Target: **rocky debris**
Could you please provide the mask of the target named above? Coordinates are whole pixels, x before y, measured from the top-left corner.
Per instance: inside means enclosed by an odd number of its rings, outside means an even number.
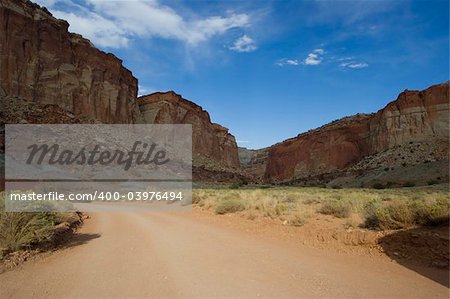
[[[395,100],[373,115],[360,114],[342,119],[274,145],[269,148],[267,165],[264,176],[265,181],[274,182],[300,181],[323,175],[334,174],[339,175],[355,165],[355,170],[369,171],[377,167],[386,167],[394,159],[393,155],[397,155],[396,163],[409,165],[420,164],[427,160],[432,161],[445,159],[448,155],[449,119],[449,100],[448,96],[449,82],[435,85],[423,91],[405,91]],[[385,159],[379,152],[386,152]]]
[[[39,124],[78,124],[101,123],[94,119],[81,115],[74,116],[74,115],[55,104],[42,104],[31,102],[21,98],[9,96],[0,96],[0,105],[2,108],[0,111],[0,124],[18,124],[22,123]]]
[[[167,92],[159,92],[144,96],[138,97],[139,106],[145,122],[151,124],[192,124],[193,149],[193,166],[200,167],[221,172],[237,172],[240,166],[236,141],[234,136],[229,133],[227,128],[222,127],[218,124],[212,123],[209,114],[199,106],[194,103],[183,98],[179,95],[172,91]]]
[[[137,91],[137,80],[128,69],[124,68],[121,60],[109,53],[105,53],[95,48],[90,41],[77,34],[67,32],[69,25],[66,21],[54,18],[48,11],[29,1],[20,0],[16,1],[8,0],[1,0],[0,7],[0,94],[21,98],[35,103],[56,105],[76,116],[83,116],[100,120],[105,123],[132,123],[140,121],[140,114],[136,103]]]

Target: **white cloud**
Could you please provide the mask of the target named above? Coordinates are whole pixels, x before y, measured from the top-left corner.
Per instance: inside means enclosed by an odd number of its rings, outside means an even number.
[[[243,36],[239,38],[234,42],[233,46],[229,47],[229,49],[234,51],[241,52],[251,52],[256,50],[257,48],[253,40],[253,39],[246,35],[243,35]]]
[[[365,68],[369,66],[367,63],[363,62],[345,62],[340,64],[341,67],[345,67],[354,69]]]
[[[54,5],[58,0],[35,0],[36,3],[40,5],[45,7]]]
[[[150,94],[156,91],[155,89],[150,87],[139,85],[138,88],[138,96],[141,96]]]
[[[307,57],[305,58],[304,63],[307,65],[317,65],[321,63],[323,59],[318,55],[320,54],[313,53],[309,53]]]
[[[214,16],[203,18],[198,17],[188,20],[173,9],[167,6],[159,4],[157,0],[143,1],[113,1],[87,0],[88,6],[81,6],[73,0],[38,0],[42,3],[48,4],[50,10],[56,17],[66,19],[70,24],[70,30],[83,35],[99,46],[115,48],[126,47],[133,36],[148,38],[156,37],[179,40],[189,45],[194,46],[213,37],[224,33],[232,28],[242,28],[250,25],[250,19],[248,14],[230,14],[226,16]],[[55,2],[62,2],[65,7],[76,8],[69,10],[61,10],[53,9]],[[248,45],[245,49],[252,49],[253,45]]]
[[[364,68],[368,67],[368,64],[366,63],[352,63],[354,64],[350,64],[346,67],[353,68]]]
[[[347,56],[349,57],[345,57],[337,58],[337,61],[345,61],[352,60],[355,58],[351,56]]]
[[[326,52],[324,50],[319,48],[320,49],[317,49],[313,50],[313,53],[316,53],[320,55],[322,55]]]
[[[278,60],[275,64],[279,66],[291,65],[292,66],[298,66],[301,62],[296,59],[288,59],[285,58]]]

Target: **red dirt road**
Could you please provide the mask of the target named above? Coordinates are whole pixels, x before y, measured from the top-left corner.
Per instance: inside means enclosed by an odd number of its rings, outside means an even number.
[[[387,259],[376,257],[339,254],[329,250],[317,250],[304,246],[288,246],[244,232],[222,226],[190,213],[111,213],[95,213],[84,225],[70,246],[43,258],[30,261],[15,269],[0,275],[0,298],[179,298],[228,298],[232,297],[299,298],[449,298],[449,291],[447,287]]]

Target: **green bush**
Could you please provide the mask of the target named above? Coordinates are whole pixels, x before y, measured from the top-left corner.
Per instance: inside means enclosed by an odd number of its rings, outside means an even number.
[[[421,225],[434,226],[449,223],[449,208],[450,206],[448,198],[440,198],[431,202],[427,202],[424,200],[416,200],[409,202],[398,200],[392,201],[384,205],[378,201],[371,201],[366,204],[364,208],[365,218],[365,223],[366,227],[379,228],[383,230],[407,228],[416,225]]]
[[[415,183],[411,182],[405,182],[403,185],[403,187],[415,187]]]
[[[434,226],[447,223],[449,222],[449,200],[442,198],[431,203],[427,203],[423,201],[417,201],[411,204],[411,208],[414,214],[415,223],[422,225],[430,226]]]
[[[386,187],[382,184],[380,183],[376,183],[371,186],[375,189],[383,189]]]
[[[234,183],[230,185],[229,188],[230,189],[239,189],[240,185],[239,183]]]
[[[53,234],[53,229],[54,227],[56,214],[52,213],[40,213],[18,212],[0,212],[0,247],[6,248],[9,251],[15,251],[40,242],[50,240]]]
[[[374,211],[377,219],[378,227],[384,230],[389,229],[398,229],[407,227],[411,226],[414,222],[414,215],[409,206],[405,202],[401,201],[391,201],[388,206],[380,207]]]
[[[349,203],[347,202],[342,201],[338,200],[331,200],[323,203],[320,209],[319,208],[319,213],[328,215],[332,215],[338,218],[345,218],[349,216],[351,212],[351,207]]]
[[[226,199],[228,200],[223,200],[219,202],[215,208],[215,213],[220,215],[229,213],[233,213],[241,211],[245,209],[245,205],[239,200],[233,199]]]

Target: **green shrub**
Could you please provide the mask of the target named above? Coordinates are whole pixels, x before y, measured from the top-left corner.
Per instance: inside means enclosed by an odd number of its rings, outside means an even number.
[[[411,182],[405,182],[403,185],[403,187],[415,187],[415,183]]]
[[[411,204],[411,208],[414,214],[415,223],[422,225],[430,226],[434,226],[442,224],[445,224],[449,222],[449,199],[442,198],[430,203],[426,203],[425,201],[416,201]]]
[[[398,200],[391,201],[385,205],[378,201],[371,201],[366,204],[364,208],[365,214],[365,227],[379,228],[383,230],[406,228],[415,225],[422,225],[433,226],[448,223],[449,221],[449,210],[450,204],[448,198],[440,198],[431,202],[427,202],[424,200],[416,200],[409,202]]]
[[[376,183],[371,186],[375,189],[383,189],[386,187],[382,184],[380,183]]]
[[[39,242],[50,240],[53,234],[53,230],[55,222],[56,214],[52,213],[40,213],[18,212],[0,212],[0,247],[6,248],[9,251],[15,251]]]
[[[389,229],[396,229],[403,228],[411,226],[414,222],[414,215],[412,211],[406,202],[402,201],[392,201],[387,206],[379,208],[375,211],[378,223],[379,228],[384,230]]]
[[[342,189],[342,186],[340,185],[332,185],[331,188],[334,189]]]
[[[239,200],[233,199],[226,199],[228,200],[223,200],[219,202],[215,208],[215,213],[220,215],[229,213],[233,213],[241,211],[245,209],[245,205]]]
[[[365,221],[364,225],[369,228],[377,228],[380,226],[378,225],[377,210],[381,207],[381,203],[380,201],[375,199],[371,199],[364,205],[363,210],[363,215],[365,219]]]
[[[242,183],[234,183],[230,185],[229,188],[230,189],[239,189],[242,185]]]
[[[349,203],[347,202],[342,201],[338,200],[331,200],[323,203],[320,209],[319,208],[319,213],[320,213],[328,215],[332,215],[338,218],[345,218],[349,216],[351,212],[351,207]]]

